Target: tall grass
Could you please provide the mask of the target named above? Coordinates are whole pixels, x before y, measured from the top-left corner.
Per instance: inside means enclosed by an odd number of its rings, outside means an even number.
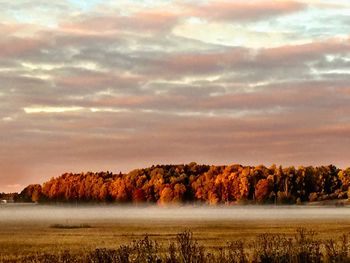
[[[311,263],[332,262],[330,263],[350,262],[349,246],[348,235],[343,235],[337,240],[331,239],[323,240],[317,239],[316,233],[302,228],[298,228],[293,236],[288,236],[281,234],[263,234],[259,235],[252,241],[248,242],[244,242],[240,240],[228,243],[224,246],[213,248],[206,248],[199,243],[195,238],[192,232],[188,230],[177,234],[175,241],[170,242],[168,246],[161,246],[155,241],[151,240],[149,236],[145,235],[143,239],[134,241],[129,244],[122,245],[114,249],[102,248],[98,248],[88,253],[73,254],[68,251],[55,254],[36,254],[28,256],[23,256],[13,259],[0,258],[1,262],[36,262],[59,263],[63,262],[110,263],[246,263],[250,262],[263,263]]]

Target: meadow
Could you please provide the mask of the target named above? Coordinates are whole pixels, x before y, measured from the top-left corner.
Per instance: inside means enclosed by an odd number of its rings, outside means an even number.
[[[143,240],[146,235],[149,240],[156,242],[160,253],[167,251],[169,244],[177,242],[178,234],[187,231],[191,231],[193,238],[204,251],[215,254],[223,248],[238,241],[245,244],[247,253],[252,250],[252,244],[261,238],[266,234],[281,238],[296,238],[297,230],[303,228],[305,232],[313,230],[315,234],[312,238],[316,240],[339,240],[345,234],[350,233],[350,210],[346,207],[337,208],[333,207],[292,207],[218,207],[214,208],[189,206],[160,208],[152,206],[146,207],[96,206],[91,207],[31,205],[1,205],[0,210],[0,258],[2,262],[19,262],[31,256],[50,255],[61,255],[67,252],[74,255],[87,255],[97,249],[104,249],[117,250],[122,245],[131,245],[134,241]],[[38,260],[33,262],[46,262]]]

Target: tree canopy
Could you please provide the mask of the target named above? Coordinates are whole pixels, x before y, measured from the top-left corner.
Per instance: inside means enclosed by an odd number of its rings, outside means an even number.
[[[337,168],[333,165],[314,167],[283,167],[274,165],[267,167],[262,165],[256,166],[244,166],[237,164],[225,166],[213,166],[191,163],[176,165],[155,165],[149,168],[137,169],[125,174],[114,174],[110,172],[100,172],[96,173],[90,172],[74,174],[70,173],[65,173],[44,183],[27,186],[19,195],[19,200],[23,201],[46,202],[113,202],[124,203],[128,202],[139,203],[145,202],[162,204],[192,202],[198,202],[210,204],[229,204],[239,202],[274,203],[292,203],[310,201],[318,201],[347,198],[347,191],[350,183],[350,168],[343,170]]]

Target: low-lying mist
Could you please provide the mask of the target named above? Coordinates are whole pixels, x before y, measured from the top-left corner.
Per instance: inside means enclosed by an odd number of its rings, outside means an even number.
[[[245,220],[313,220],[332,219],[336,220],[345,219],[350,219],[350,209],[346,207],[328,207],[282,206],[219,206],[212,207],[191,205],[162,207],[156,206],[128,206],[106,205],[93,206],[55,205],[12,204],[0,205],[0,222],[22,222],[45,221],[120,221],[128,220],[131,221],[139,220],[151,222],[154,220],[193,220],[197,221],[206,220],[231,220],[236,221]]]

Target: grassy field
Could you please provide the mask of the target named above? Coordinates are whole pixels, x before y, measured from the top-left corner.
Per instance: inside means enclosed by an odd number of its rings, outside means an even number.
[[[35,252],[50,253],[68,250],[73,252],[90,251],[96,248],[117,248],[119,245],[129,243],[135,240],[142,239],[145,234],[149,235],[151,239],[155,240],[161,244],[167,245],[170,241],[175,239],[176,234],[186,229],[190,229],[200,244],[206,247],[211,248],[224,245],[228,242],[238,240],[248,241],[263,233],[283,233],[289,235],[294,235],[295,231],[298,227],[302,227],[315,230],[320,239],[330,238],[331,237],[336,238],[340,236],[344,233],[350,233],[350,220],[332,221],[262,221],[258,220],[246,222],[228,221],[229,220],[222,221],[218,220],[214,221],[181,221],[161,220],[149,222],[135,220],[127,222],[106,222],[92,221],[88,223],[89,228],[56,228],[51,225],[57,222],[32,222],[22,223],[21,225],[8,223],[0,225],[0,255],[9,257],[14,256],[31,254]],[[66,222],[70,226],[79,225],[79,222]]]
[[[171,241],[175,241],[177,233],[190,229],[198,243],[209,250],[224,246],[229,242],[240,240],[248,243],[253,240],[260,234],[266,233],[283,234],[294,237],[296,229],[302,227],[306,229],[315,231],[319,239],[339,238],[343,234],[350,234],[350,218],[324,219],[304,219],[300,220],[292,219],[275,220],[271,219],[237,220],[219,219],[175,219],[147,219],[143,218],[123,219],[97,219],[81,218],[65,219],[52,217],[44,220],[29,218],[18,221],[9,219],[0,223],[0,251],[1,259],[8,259],[40,253],[57,254],[67,250],[73,253],[88,253],[97,248],[105,248],[116,249],[123,244],[129,244],[134,240],[141,240],[147,233],[150,239],[157,241],[162,246],[167,247]]]

